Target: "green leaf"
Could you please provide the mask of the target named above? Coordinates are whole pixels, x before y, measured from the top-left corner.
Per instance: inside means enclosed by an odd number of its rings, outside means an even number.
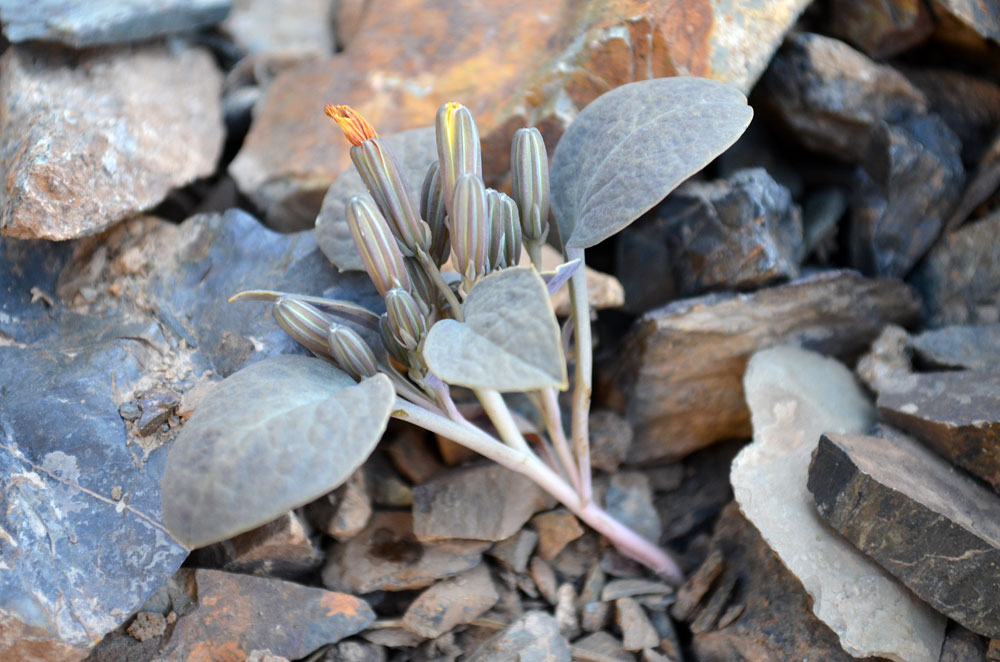
[[[750,123],[753,113],[742,93],[723,83],[703,78],[673,77],[629,83],[605,93],[584,108],[561,138],[554,155],[550,173],[551,202],[565,247],[589,248],[620,231],[660,201],[678,185],[702,168],[736,141]]]
[[[529,391],[548,387],[567,388],[567,376],[559,329],[544,280],[531,268],[508,268],[485,277],[473,287],[463,305],[464,324],[453,320],[441,320],[432,327],[424,342],[423,355],[429,369],[447,383],[473,388],[494,389],[503,392]]]
[[[321,360],[299,356],[276,356],[243,368],[215,386],[182,429],[170,450],[162,484],[164,521],[173,536],[190,547],[200,547],[257,527],[338,487],[369,456],[383,433],[396,395],[388,377],[380,374],[356,384],[350,376]]]

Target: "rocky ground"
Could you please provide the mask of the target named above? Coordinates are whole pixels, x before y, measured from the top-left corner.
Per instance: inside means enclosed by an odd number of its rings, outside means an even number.
[[[0,661],[382,662],[391,660],[769,662],[863,658],[915,662],[1000,660],[1000,4],[972,0],[526,1],[459,3],[443,0],[121,0],[106,3],[0,0],[0,457]],[[504,187],[512,132],[536,124],[552,148],[577,111],[604,91],[633,80],[680,74],[724,79],[748,94],[756,116],[745,138],[623,233],[591,250],[598,358],[592,427],[597,494],[609,511],[677,555],[689,579],[673,588],[623,557],[530,482],[449,442],[401,424],[391,426],[374,455],[338,490],[259,529],[202,549],[187,551],[161,524],[160,482],[169,444],[216,380],[275,353],[306,353],[277,328],[263,303],[225,303],[238,290],[263,288],[378,302],[365,273],[331,268],[345,193],[356,189],[344,143],[322,111],[324,103],[351,103],[409,154],[418,154],[438,105],[452,99],[468,104],[480,122],[488,178]]]

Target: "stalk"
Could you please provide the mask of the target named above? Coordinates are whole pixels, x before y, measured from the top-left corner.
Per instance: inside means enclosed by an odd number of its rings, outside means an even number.
[[[592,345],[589,302],[587,290],[585,257],[583,248],[566,248],[568,260],[579,259],[582,263],[571,278],[569,284],[575,343],[575,367],[571,430],[574,451],[576,456],[581,483],[580,498],[582,505],[586,506],[592,499],[591,468],[589,442],[589,415],[592,386]]]
[[[416,255],[419,263],[430,277],[438,289],[445,298],[452,312],[453,318],[460,322],[464,321],[464,317],[460,303],[452,290],[444,280],[439,269],[433,262],[428,254],[424,250],[419,250]]]
[[[496,428],[502,440],[514,449],[531,455],[530,447],[518,428],[516,423],[500,393],[492,389],[475,389],[474,392],[481,403],[485,411]]]
[[[581,490],[581,484],[578,467],[568,443],[563,426],[557,398],[554,388],[540,390],[538,399],[541,411],[545,421],[547,431],[556,453],[575,491],[579,494]]]

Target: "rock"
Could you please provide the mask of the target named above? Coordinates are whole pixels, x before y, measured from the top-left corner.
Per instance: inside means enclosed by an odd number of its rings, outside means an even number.
[[[909,437],[892,434],[880,437],[829,434],[821,437],[809,470],[808,488],[812,492],[819,514],[836,530],[934,608],[973,631],[991,637],[1000,637],[1000,606],[994,598],[1000,591],[1000,498]]]
[[[986,653],[986,640],[983,638],[953,622],[950,622],[939,662],[984,662]]]
[[[166,632],[167,624],[166,618],[160,613],[143,611],[138,613],[133,621],[129,626],[127,632],[138,641],[143,642],[153,638],[161,636]]]
[[[608,409],[595,408],[590,412],[589,421],[591,461],[592,467],[608,473],[614,473],[618,467],[625,459],[633,438],[633,433],[628,421],[618,413]]]
[[[716,627],[693,635],[691,643],[692,651],[699,662],[727,662],[731,660],[822,660],[826,662],[853,662],[857,659],[842,649],[835,634],[811,612],[811,598],[757,531],[740,513],[736,503],[731,503],[723,512],[715,527],[709,559],[726,559],[725,568],[716,574],[718,587],[731,586],[734,578],[738,588],[735,599],[742,601],[743,609],[735,619],[724,625],[721,619]],[[684,620],[693,620],[701,614],[697,602]],[[702,594],[708,603],[714,596],[714,592]],[[694,576],[705,576],[700,567]],[[873,658],[863,658],[869,662],[880,662]],[[894,655],[891,659],[902,659]]]
[[[800,142],[810,149],[849,162],[859,162],[867,152],[871,127],[881,120],[892,123],[911,115],[923,114],[928,109],[923,94],[894,69],[886,65],[879,65],[840,41],[816,34],[800,33],[788,38],[760,82],[769,102],[773,104],[778,115]]]
[[[481,564],[455,577],[437,582],[418,596],[407,609],[402,619],[402,626],[406,629],[426,638],[436,638],[459,625],[470,623],[497,603],[499,596],[491,578],[489,570],[485,564]]]
[[[268,649],[261,650],[255,649],[246,657],[246,662],[289,662],[288,659],[282,656],[275,655]]]
[[[192,32],[213,25],[224,19],[233,0],[158,0],[151,2],[140,0],[118,0],[102,4],[80,3],[69,0],[3,0],[0,4],[0,20],[6,40],[15,43],[32,40],[51,42],[55,41],[77,48],[142,41],[161,36],[184,32]]]
[[[945,225],[945,231],[950,232],[956,229],[964,222],[1000,188],[1000,131],[997,131],[985,148],[959,202],[952,211]]]
[[[139,435],[146,436],[154,433],[162,424],[166,422],[180,403],[180,395],[172,390],[162,387],[158,387],[148,391],[140,397],[138,405],[142,412],[137,424]]]
[[[639,472],[619,472],[612,475],[604,498],[605,508],[610,515],[649,541],[658,542],[662,531],[661,523],[653,503],[653,494],[647,476]]]
[[[915,374],[888,385],[879,392],[878,403],[879,413],[888,423],[922,440],[947,459],[986,481],[1000,493],[1000,372],[950,371],[946,372]]]
[[[406,427],[388,446],[388,454],[395,468],[412,483],[419,485],[428,481],[445,471],[445,467],[432,450],[423,431],[412,427]]]
[[[909,375],[911,371],[911,357],[910,338],[904,329],[895,325],[887,325],[873,343],[868,353],[861,357],[856,368],[856,372],[863,383],[876,392]]]
[[[976,2],[972,0],[933,0],[932,4],[935,11],[942,21],[946,18],[966,29],[970,29],[983,38],[991,40],[996,43],[1000,43],[1000,9],[989,3]],[[956,27],[950,27],[953,32]]]
[[[948,326],[923,332],[914,336],[910,341],[916,357],[926,364],[939,369],[1000,370],[1000,324],[988,325]]]
[[[852,265],[868,275],[904,277],[936,239],[948,215],[961,196],[965,173],[960,156],[961,142],[938,116],[930,114],[907,120],[897,126],[878,122],[871,132],[868,150],[856,175],[851,203],[850,250]]]
[[[536,611],[529,611],[471,653],[466,662],[571,662],[570,648],[564,637],[560,634],[556,620],[547,613]]]
[[[615,601],[616,613],[616,622],[621,630],[623,637],[623,649],[630,651],[637,651],[648,648],[653,648],[659,644],[659,637],[642,608],[636,600],[632,598],[624,597]]]
[[[926,323],[932,328],[952,324],[994,324],[1000,322],[1000,246],[994,240],[1000,228],[1000,210],[976,222],[967,224],[955,231],[942,236],[923,262],[915,271],[910,280],[923,297]]]
[[[521,529],[511,537],[500,541],[494,544],[486,553],[504,563],[517,573],[523,573],[527,568],[528,562],[539,540],[539,534],[529,529]]]
[[[286,72],[268,88],[243,147],[229,169],[243,191],[267,212],[268,223],[276,227],[304,227],[315,218],[326,189],[350,165],[347,146],[321,108],[324,103],[350,104],[359,110],[383,136],[430,124],[441,103],[458,99],[473,111],[479,124],[487,179],[496,179],[508,170],[511,137],[519,126],[538,125],[551,148],[577,112],[600,94],[630,81],[673,75],[705,76],[729,82],[746,92],[751,88],[784,34],[807,4],[806,0],[745,4],[728,0],[720,4],[651,4],[638,0],[599,1],[552,0],[542,8],[526,0],[502,4],[370,0],[350,47],[339,55]]]
[[[151,45],[85,52],[81,54],[14,46],[0,58],[0,168],[5,182],[0,194],[0,232],[15,237],[61,240],[94,233],[157,204],[174,188],[213,173],[221,152],[223,137],[220,97],[221,77],[208,53],[198,48]]]
[[[758,349],[785,342],[801,342],[805,347],[847,358],[864,349],[886,323],[906,324],[915,319],[919,304],[913,292],[895,280],[865,280],[851,271],[820,273],[751,294],[716,294],[672,303],[639,318],[622,344],[609,379],[615,390],[609,394],[611,406],[621,405],[636,434],[627,459],[634,463],[663,458],[674,459],[722,439],[734,439],[750,437],[749,413],[743,398],[741,379],[749,355]]]
[[[337,2],[333,0],[311,0],[307,2],[286,0],[277,2],[265,0],[232,0],[232,8],[220,28],[232,38],[236,45],[246,53],[279,53],[283,55],[318,56],[330,56],[335,50],[333,34],[333,9]]]
[[[322,555],[312,542],[307,531],[297,513],[289,512],[270,523],[194,552],[193,561],[200,567],[222,569],[229,572],[294,579],[300,579],[317,569],[322,562]]]
[[[432,584],[434,580],[459,574],[479,564],[482,553],[489,545],[477,541],[461,540],[419,541],[414,537],[411,514],[403,512],[376,512],[365,529],[349,541],[335,545],[330,551],[323,573],[323,583],[332,589],[361,594],[382,590],[396,591],[423,588]]]
[[[932,16],[927,6],[922,2],[914,0],[835,0],[831,3],[830,30],[836,36],[850,42],[876,60],[881,60],[901,53],[920,43],[933,32]]]
[[[559,626],[559,630],[569,641],[580,635],[580,624],[576,609],[577,595],[573,584],[567,582],[560,585],[556,592],[556,601],[554,615]]]
[[[696,614],[698,606],[711,589],[725,568],[725,560],[719,550],[713,550],[706,558],[678,591],[676,601],[671,609],[671,614],[680,621],[692,620]]]
[[[619,237],[616,272],[624,284],[628,312],[643,312],[679,297],[697,295],[716,288],[753,289],[776,279],[795,277],[804,254],[801,213],[787,189],[777,183],[761,168],[735,171],[725,179],[709,183],[689,182],[668,196],[652,215],[628,227]]]
[[[490,541],[502,540],[511,536],[519,530],[535,512],[552,506],[552,499],[529,479],[501,466],[491,463],[466,469],[450,470],[429,482],[414,488],[413,529],[418,540],[431,541],[454,538]]]
[[[778,347],[756,353],[749,362],[744,384],[753,419],[754,441],[733,460],[731,478],[737,503],[785,565],[798,578],[813,601],[812,612],[835,631],[844,650],[855,656],[889,656],[907,662],[936,662],[944,635],[945,619],[917,599],[875,563],[834,532],[819,517],[806,486],[809,461],[822,433],[863,433],[871,424],[874,412],[847,368],[833,360],[795,348]]]
[[[821,264],[829,264],[831,256],[837,249],[838,224],[848,206],[846,193],[838,187],[827,187],[810,193],[803,204],[804,253],[808,256],[814,254]]]
[[[372,515],[373,510],[366,468],[363,466],[356,471],[342,487],[307,506],[308,519],[328,535],[339,541],[349,540],[364,529]]]
[[[575,516],[564,508],[559,508],[552,511],[541,513],[533,517],[531,521],[538,533],[538,552],[543,559],[551,561],[560,553],[567,544],[583,535],[584,530]]]
[[[618,579],[608,582],[601,593],[601,601],[613,601],[625,597],[631,597],[651,595],[665,595],[673,593],[673,589],[665,583],[641,578],[634,579]]]
[[[574,657],[583,660],[599,660],[603,662],[634,662],[635,656],[623,649],[623,643],[606,631],[600,631],[591,634],[573,643],[571,647]]]
[[[161,650],[161,659],[168,661],[239,659],[256,649],[277,650],[293,659],[301,658],[323,645],[336,642],[361,631],[374,621],[374,614],[366,602],[353,596],[269,578],[262,578],[210,570],[191,570],[188,579],[190,590],[196,601],[192,610],[179,616]]]
[[[328,650],[321,660],[323,662],[386,662],[388,656],[384,647],[369,643],[349,640],[339,642],[336,646]]]
[[[557,580],[555,572],[550,564],[543,560],[538,556],[533,556],[529,564],[529,572],[539,592],[546,601],[553,605],[557,603]]]

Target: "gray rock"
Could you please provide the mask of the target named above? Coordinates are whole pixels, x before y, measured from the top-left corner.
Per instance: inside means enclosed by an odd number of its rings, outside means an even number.
[[[856,174],[851,204],[850,249],[852,265],[869,275],[904,277],[937,237],[948,215],[961,196],[964,179],[964,170],[960,156],[961,144],[956,136],[938,116],[930,114],[906,120],[897,126],[878,122],[872,131],[868,150]]]
[[[56,41],[77,48],[140,41],[171,34],[194,31],[213,25],[224,19],[233,0],[108,0],[98,3],[67,0],[1,0],[0,5],[0,20],[3,24],[5,38],[14,43],[31,40]]]
[[[222,31],[230,35],[237,46],[247,53],[279,53],[285,55],[328,56],[335,51],[333,32],[333,11],[338,2],[334,0],[231,0],[233,6],[221,26]]]
[[[985,662],[986,658],[987,640],[955,623],[951,622],[949,626],[939,662]]]
[[[987,325],[949,326],[923,332],[912,337],[911,342],[915,355],[924,363],[939,369],[1000,370],[1000,324]]]
[[[575,658],[583,660],[599,660],[603,662],[634,662],[635,656],[624,649],[622,642],[606,631],[598,631],[574,642],[571,648]]]
[[[167,46],[153,43],[129,48],[87,51],[81,54],[13,46],[0,59],[0,167],[5,185],[0,189],[0,232],[20,238],[66,239],[94,233],[158,204],[171,189],[213,173],[222,148],[221,76],[208,52],[182,45]]]
[[[590,412],[589,421],[591,461],[592,467],[612,474],[625,459],[633,439],[633,433],[631,427],[626,419],[616,412],[606,409],[595,409]]]
[[[659,541],[662,530],[662,526],[657,512],[653,504],[653,496],[648,477],[640,472],[618,472],[611,476],[604,500],[607,512],[646,539],[655,543]]]
[[[911,371],[911,356],[910,337],[904,329],[895,325],[887,325],[873,342],[868,352],[858,360],[856,372],[861,380],[871,389],[876,392],[909,375]]]
[[[174,391],[161,387],[157,387],[141,395],[138,403],[141,413],[137,424],[139,434],[145,436],[153,434],[162,424],[166,422],[180,403],[180,395]]]
[[[797,277],[799,264],[804,256],[801,213],[787,189],[779,184],[761,167],[733,172],[726,179],[710,183],[690,182],[670,195],[650,218],[639,221],[622,232],[618,242],[616,274],[625,288],[625,308],[632,312],[643,312],[681,296],[690,296],[719,288],[752,289],[775,279]]]
[[[530,529],[522,529],[511,537],[500,541],[494,544],[487,553],[507,565],[516,572],[522,573],[526,570],[529,559],[539,539],[539,534]]]
[[[965,221],[1000,188],[1000,129],[991,138],[984,141],[986,145],[982,150],[981,156],[973,161],[978,161],[976,167],[970,174],[970,178],[960,201],[951,213],[946,223],[945,230],[949,232],[955,230]],[[1000,117],[993,124],[1000,124]],[[994,105],[1000,108],[1000,100]],[[1000,96],[1000,88],[997,95]],[[962,143],[966,145],[971,143]]]
[[[473,621],[496,604],[499,597],[488,568],[484,563],[479,565],[455,577],[437,582],[418,596],[407,609],[401,621],[404,628],[421,636],[429,638],[436,638],[458,626]]]
[[[644,649],[656,647],[659,643],[659,636],[643,609],[634,598],[625,597],[615,600],[616,614],[616,621],[623,635],[623,649],[630,651],[638,651]]]
[[[813,495],[819,514],[838,532],[939,611],[973,631],[991,637],[1000,637],[1000,607],[995,598],[1000,592],[1000,498],[909,437],[891,434],[883,438],[866,436],[829,434],[821,437],[809,470],[808,488]]]
[[[601,601],[613,601],[625,597],[631,597],[651,595],[666,595],[674,592],[670,586],[664,583],[641,578],[632,579],[618,579],[608,582],[601,592]]]
[[[529,611],[471,653],[466,662],[570,662],[571,656],[569,644],[560,633],[555,618],[544,612]]]

